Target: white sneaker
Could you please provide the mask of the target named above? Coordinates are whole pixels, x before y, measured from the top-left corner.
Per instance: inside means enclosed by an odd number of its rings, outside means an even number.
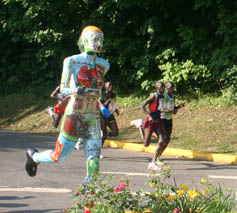
[[[142,126],[143,119],[142,121],[142,119],[139,119],[131,121],[131,123],[129,124],[134,125],[138,128]]]
[[[51,116],[54,115],[54,109],[52,108],[47,108],[45,111],[45,113],[51,115]]]
[[[74,149],[79,150],[83,149],[82,148],[82,140],[80,137],[74,147]]]
[[[154,162],[152,162],[148,164],[148,170],[149,172],[156,171],[160,171],[161,169],[161,167],[157,164]]]

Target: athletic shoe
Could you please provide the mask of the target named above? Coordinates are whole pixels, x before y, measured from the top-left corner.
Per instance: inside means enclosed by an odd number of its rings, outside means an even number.
[[[80,147],[79,142],[77,142],[74,147],[75,150],[80,150]]]
[[[54,109],[52,108],[47,108],[45,111],[45,113],[51,115],[51,116],[54,115]]]
[[[25,169],[27,173],[30,177],[34,177],[35,176],[37,172],[37,168],[38,164],[33,161],[33,155],[36,151],[37,152],[39,151],[36,149],[30,148],[26,150],[26,154],[27,160],[25,167]]]
[[[50,115],[53,121],[53,125],[55,123],[54,110],[53,108],[49,108],[45,110],[45,113]]]
[[[83,149],[82,148],[82,140],[80,137],[74,147],[74,149],[79,150]]]
[[[139,119],[131,121],[131,123],[129,124],[134,125],[138,128],[140,128],[142,125],[143,120],[142,119]]]
[[[151,172],[156,171],[160,171],[161,169],[161,168],[156,162],[152,162],[148,164],[148,171]]]

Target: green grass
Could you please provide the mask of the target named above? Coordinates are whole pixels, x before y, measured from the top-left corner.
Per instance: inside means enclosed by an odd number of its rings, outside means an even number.
[[[177,102],[186,101],[186,107],[181,109],[173,118],[173,131],[171,140],[169,147],[188,149],[199,151],[205,151],[215,153],[222,153],[237,154],[237,106],[229,106],[225,101],[215,97],[207,96],[197,99],[187,98],[178,99]],[[49,106],[53,106],[57,102],[49,98],[48,99],[36,98],[29,96],[24,96],[13,95],[1,98],[0,115],[0,128],[24,132],[48,135],[58,135],[59,131],[59,128],[56,129],[52,126],[50,116],[45,114],[45,109]],[[119,128],[119,136],[110,139],[113,140],[142,143],[138,129],[130,124],[131,121],[137,119],[146,117],[140,108],[140,104],[147,97],[139,97],[132,96],[128,97],[118,97],[117,101],[119,106],[120,116],[116,117]],[[152,138],[152,143],[156,143],[156,138]]]

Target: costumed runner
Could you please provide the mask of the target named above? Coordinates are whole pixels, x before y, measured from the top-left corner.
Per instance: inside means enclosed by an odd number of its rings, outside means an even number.
[[[106,60],[95,55],[102,50],[103,42],[104,38],[103,33],[97,26],[88,26],[83,29],[78,41],[78,44],[81,54],[71,56],[64,59],[63,66],[63,70],[61,79],[60,92],[64,96],[68,96],[62,101],[68,101],[62,120],[60,133],[56,142],[55,149],[38,152],[38,149],[30,148],[26,150],[27,161],[25,167],[27,174],[32,177],[36,176],[38,164],[42,162],[49,163],[62,163],[69,155],[73,151],[75,144],[79,138],[83,138],[84,148],[84,152],[86,160],[87,173],[85,181],[87,184],[92,174],[99,173],[99,160],[101,145],[100,111],[108,116],[110,115],[107,109],[102,105],[98,109],[98,102],[104,82],[104,75],[109,69],[110,65]]]

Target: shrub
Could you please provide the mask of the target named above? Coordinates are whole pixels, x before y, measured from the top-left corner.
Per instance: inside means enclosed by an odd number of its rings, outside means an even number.
[[[200,179],[201,189],[188,188],[184,183],[179,186],[176,184],[168,184],[166,179],[170,178],[170,171],[169,167],[163,167],[159,173],[153,176],[147,181],[146,185],[150,187],[150,192],[146,192],[142,189],[140,189],[136,192],[132,192],[129,186],[129,180],[121,178],[117,187],[110,184],[114,177],[109,175],[102,176],[98,175],[92,177],[90,183],[87,185],[82,184],[78,186],[74,194],[74,209],[65,209],[65,213],[80,213],[78,212],[91,213],[99,212],[108,213],[114,212],[118,213],[129,212],[143,213],[141,212],[180,213],[224,213],[231,212],[235,206],[235,200],[234,193],[229,189],[224,191],[220,185],[216,186],[212,184],[205,179]]]

